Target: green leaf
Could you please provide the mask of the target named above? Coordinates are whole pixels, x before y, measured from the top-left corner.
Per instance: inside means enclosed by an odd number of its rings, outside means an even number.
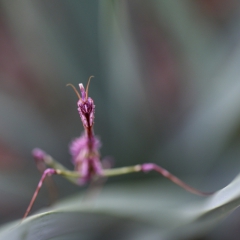
[[[93,199],[87,196],[77,195],[60,202],[46,211],[29,217],[20,224],[16,222],[3,226],[0,230],[0,239],[81,239],[90,239],[102,236],[111,236],[112,239],[117,234],[122,234],[118,239],[125,239],[126,235],[131,239],[136,239],[136,236],[151,239],[151,236],[166,239],[183,239],[205,233],[240,205],[240,175],[238,175],[229,185],[209,197],[201,197],[195,196],[184,191],[171,183],[167,182],[152,181],[141,183],[125,185],[116,184],[104,187],[101,193]]]

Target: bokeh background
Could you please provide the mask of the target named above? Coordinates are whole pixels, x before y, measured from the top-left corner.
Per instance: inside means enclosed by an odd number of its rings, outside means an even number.
[[[42,148],[67,167],[72,168],[68,149],[69,141],[81,134],[82,126],[76,107],[77,98],[72,90],[66,87],[67,82],[76,85],[81,82],[86,84],[89,76],[94,75],[90,88],[90,96],[94,99],[96,106],[95,132],[103,141],[102,156],[111,156],[116,167],[154,161],[185,180],[191,179],[194,186],[206,191],[212,191],[223,187],[231,181],[240,170],[240,5],[238,0],[183,0],[179,1],[161,0],[82,1],[44,0],[29,1],[0,0],[0,223],[19,218],[23,215],[39,179],[40,175],[31,156],[31,152],[34,147]],[[233,239],[239,231],[240,221],[240,212],[236,211],[220,226],[200,239]],[[58,177],[54,177],[61,198],[83,190]],[[137,174],[110,179],[107,184],[114,182],[144,181],[148,178],[160,178],[157,174]],[[49,204],[47,192],[44,187],[35,205],[34,210]]]

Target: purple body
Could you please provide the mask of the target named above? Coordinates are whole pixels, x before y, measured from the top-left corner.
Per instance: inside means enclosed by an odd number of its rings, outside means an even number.
[[[76,170],[81,174],[81,178],[78,184],[83,184],[85,183],[94,176],[101,175],[102,173],[102,166],[100,160],[99,148],[101,147],[100,140],[94,136],[93,130],[94,118],[94,114],[95,106],[93,100],[88,96],[88,92],[86,92],[82,84],[79,84],[81,95],[77,104],[79,113],[85,130],[83,134],[78,138],[72,141],[70,145],[70,153],[72,156],[72,160]]]

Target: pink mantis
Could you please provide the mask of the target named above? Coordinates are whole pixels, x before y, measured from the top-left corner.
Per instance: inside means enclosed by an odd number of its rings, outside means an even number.
[[[93,76],[91,76],[88,81],[86,91],[83,84],[79,84],[80,94],[72,84],[68,84],[67,86],[71,86],[77,95],[78,99],[77,106],[84,129],[83,134],[72,142],[70,146],[70,152],[72,156],[73,163],[75,167],[72,172],[56,161],[49,155],[40,149],[33,149],[33,155],[37,162],[38,161],[44,162],[45,165],[49,167],[44,171],[27,209],[24,215],[23,219],[27,217],[35,201],[41,187],[46,177],[54,175],[61,175],[73,183],[80,185],[87,183],[91,180],[119,175],[143,171],[142,172],[156,171],[184,189],[194,194],[205,196],[212,194],[202,192],[188,185],[178,178],[163,168],[153,163],[148,163],[118,168],[108,169],[104,169],[100,160],[99,150],[101,146],[100,140],[95,136],[93,131],[95,106],[93,99],[88,96],[88,93],[90,81]]]

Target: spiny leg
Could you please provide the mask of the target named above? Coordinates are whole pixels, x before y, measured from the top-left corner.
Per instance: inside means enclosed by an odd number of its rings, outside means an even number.
[[[50,205],[54,203],[57,200],[58,196],[58,192],[57,187],[55,183],[51,177],[46,177],[45,183],[46,187],[47,187],[50,204]],[[42,150],[38,149],[34,149],[32,152],[32,154],[34,158],[36,165],[40,173],[43,174],[47,167],[42,154],[41,153]]]
[[[39,192],[46,177],[49,176],[49,177],[55,174],[60,175],[61,175],[66,178],[73,178],[77,179],[81,177],[77,172],[71,171],[64,171],[57,169],[49,168],[44,171],[40,180],[35,191],[28,207],[22,219],[23,221],[26,218],[31,210],[34,203]]]
[[[196,189],[187,184],[169,172],[165,169],[153,163],[145,163],[145,164],[119,168],[103,170],[103,175],[108,177],[113,176],[121,175],[123,174],[127,174],[135,172],[140,172],[140,171],[144,172],[155,171],[159,173],[173,182],[187,191],[197,195],[203,196],[207,196],[213,194],[213,192],[203,192]]]
[[[202,196],[207,196],[213,194],[213,192],[203,192],[196,189],[187,184],[180,179],[178,178],[174,175],[169,172],[165,169],[155,164],[151,163],[147,163],[142,165],[141,166],[141,170],[144,172],[148,172],[153,170],[161,174],[165,177],[172,181],[173,182],[187,191],[188,191],[194,194]]]
[[[61,164],[55,160],[49,155],[42,150],[38,148],[35,148],[32,153],[35,159],[38,159],[38,161],[42,161],[43,162],[50,168],[61,170],[63,172],[73,172],[71,171],[70,171],[65,167]],[[64,177],[69,181],[77,185],[79,185],[78,181],[77,180],[75,176],[80,175],[79,174],[75,172],[75,175],[73,178],[72,175],[73,174],[67,174],[62,176]]]
[[[56,170],[55,169],[51,169],[50,168],[46,169],[43,173],[41,178],[35,191],[28,207],[24,215],[22,220],[26,218],[31,210],[32,207],[35,201],[40,189],[41,188],[44,181],[47,176],[52,176],[50,175],[56,174]]]
[[[212,194],[214,193],[208,193],[200,191],[190,186],[169,172],[165,169],[153,163],[144,163],[146,164],[125,167],[119,168],[107,169],[103,169],[100,177],[108,177],[138,172],[142,171],[143,172],[155,171],[159,173],[173,182],[184,189],[194,194],[202,196],[207,196]],[[77,184],[79,178],[81,178],[80,174],[78,172],[66,170],[65,169],[62,165],[53,160],[49,155],[45,155],[45,159],[49,160],[47,162],[54,166],[61,166],[62,169],[49,168],[45,170],[42,176],[36,189],[29,205],[24,215],[23,219],[27,217],[35,201],[39,191],[42,186],[42,184],[46,177],[55,174],[61,175],[70,181],[75,183]]]

